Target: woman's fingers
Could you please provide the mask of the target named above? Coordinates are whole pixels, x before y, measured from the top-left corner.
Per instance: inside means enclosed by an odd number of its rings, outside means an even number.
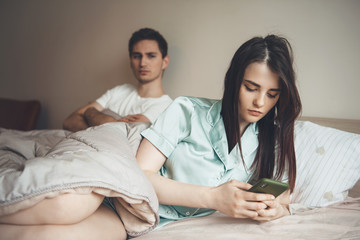
[[[258,215],[257,211],[264,209],[268,207],[263,201],[273,201],[274,196],[267,194],[252,193],[247,191],[251,186],[250,184],[243,182],[232,180],[216,188],[216,193],[217,199],[215,208],[221,212],[227,215],[237,218],[256,218]]]
[[[224,184],[227,184],[232,185],[232,186],[240,189],[247,190],[251,188],[252,186],[252,185],[248,183],[235,180],[232,180]]]
[[[281,203],[280,199],[276,199],[275,201],[267,201],[263,203],[267,205],[267,208],[263,209],[257,211],[258,215],[257,217],[253,218],[253,219],[257,221],[262,222],[273,220],[279,218],[283,216],[289,215],[290,213],[287,206],[289,205],[285,204],[286,205],[281,204]]]

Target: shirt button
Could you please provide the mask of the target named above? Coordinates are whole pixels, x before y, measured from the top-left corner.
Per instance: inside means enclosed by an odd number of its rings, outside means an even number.
[[[190,212],[188,212],[184,213],[188,216],[190,215]]]
[[[169,214],[173,213],[169,210],[166,212]]]

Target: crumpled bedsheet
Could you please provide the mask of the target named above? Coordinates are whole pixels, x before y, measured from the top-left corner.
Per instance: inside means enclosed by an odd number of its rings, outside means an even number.
[[[87,194],[93,192],[109,197],[113,197],[116,209],[122,220],[128,235],[134,237],[142,235],[150,231],[157,226],[159,219],[158,212],[158,201],[154,189],[137,163],[135,157],[135,151],[141,139],[140,131],[146,128],[146,124],[128,124],[119,122],[117,123],[109,123],[82,131],[73,133],[63,130],[35,130],[26,132],[13,130],[0,129],[0,215],[6,215],[32,206],[45,198],[52,198],[64,193],[76,193]]]
[[[208,216],[202,217],[190,218],[172,222],[165,226],[157,229],[148,234],[139,237],[137,240],[194,240],[234,240],[238,239],[255,240],[352,240],[356,240],[360,239],[360,198],[347,198],[346,201],[325,207],[302,212],[295,215],[287,216],[271,221],[262,223],[249,219],[238,219],[229,217],[218,212]]]

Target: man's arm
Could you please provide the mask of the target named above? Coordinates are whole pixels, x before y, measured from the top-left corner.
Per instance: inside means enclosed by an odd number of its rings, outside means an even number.
[[[137,122],[150,122],[150,121],[145,115],[141,114],[137,114],[133,115],[128,115],[117,120],[120,122],[132,123]]]
[[[87,119],[85,118],[84,113],[90,108],[94,108],[99,111],[99,112],[103,110],[103,108],[100,104],[96,102],[93,102],[89,104],[82,107],[74,112],[67,118],[65,120],[63,123],[63,128],[67,130],[74,131],[72,132],[83,130],[89,127],[91,127],[90,126]]]
[[[95,107],[89,107],[84,113],[84,118],[87,123],[88,123],[89,127],[101,125],[110,122],[115,122],[117,121],[114,117],[102,112]]]
[[[118,120],[112,116],[108,114],[101,112],[105,109],[97,102],[93,102],[79,109],[70,115],[63,123],[63,128],[67,130],[74,131],[72,132],[83,130],[89,127],[96,126],[109,122],[117,122],[115,121],[122,122],[130,123],[139,122],[151,122],[146,116],[141,114],[129,115],[122,117]]]

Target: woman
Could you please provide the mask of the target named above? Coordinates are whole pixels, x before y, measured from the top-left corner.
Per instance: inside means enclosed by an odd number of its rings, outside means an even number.
[[[144,139],[138,149],[137,160],[154,186],[161,204],[160,209],[161,223],[190,216],[206,215],[216,210],[233,217],[250,218],[260,221],[271,220],[288,214],[289,192],[276,198],[267,194],[257,194],[245,191],[252,186],[247,181],[261,177],[278,178],[289,178],[290,191],[294,189],[296,170],[293,137],[294,121],[300,112],[301,104],[295,84],[294,72],[292,66],[292,53],[290,45],[285,39],[275,36],[269,36],[265,38],[254,38],[243,44],[235,54],[225,78],[225,89],[223,99],[219,101],[197,98],[178,98],[159,118],[150,129],[143,132]],[[7,216],[0,217],[0,239],[126,239],[126,233],[121,220],[115,212],[103,204],[103,196],[93,193],[88,195],[72,194],[64,194],[52,199],[46,199],[32,207]]]
[[[143,132],[144,139],[137,152],[138,163],[152,183],[158,196],[161,205],[159,211],[162,223],[191,216],[207,215],[216,210],[233,217],[242,218],[249,218],[259,221],[266,221],[278,218],[289,214],[288,205],[290,201],[289,191],[276,198],[269,194],[257,194],[246,191],[251,187],[250,181],[265,177],[283,180],[289,179],[290,192],[294,190],[296,175],[296,164],[294,148],[294,122],[301,110],[301,103],[295,83],[295,76],[292,64],[293,60],[291,47],[286,39],[272,35],[262,38],[256,37],[243,44],[237,51],[226,74],[224,95],[221,101],[207,99],[184,97],[177,98],[151,127]]]

